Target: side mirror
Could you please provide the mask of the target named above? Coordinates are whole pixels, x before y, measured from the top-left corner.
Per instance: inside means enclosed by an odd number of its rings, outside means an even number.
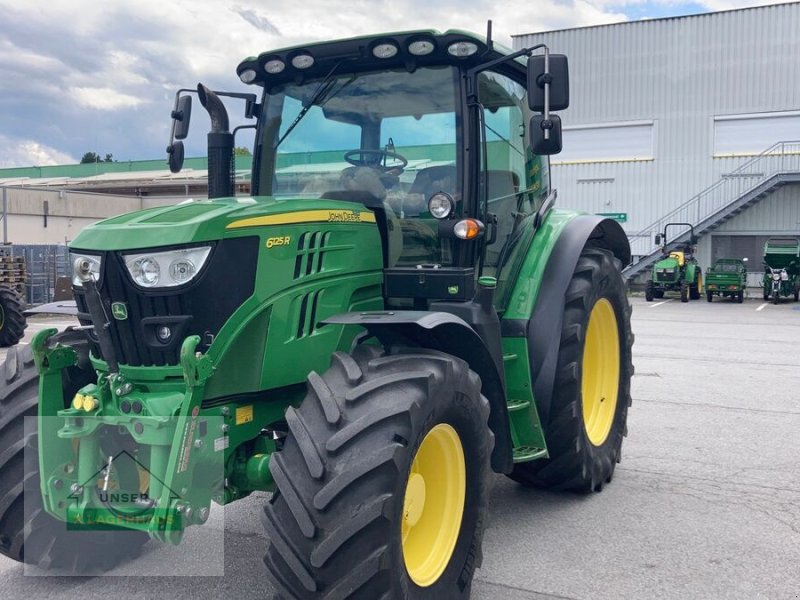
[[[662,243],[662,234],[658,233],[655,235],[654,241],[655,245],[660,246]]]
[[[559,54],[549,54],[549,92],[550,100],[549,109],[555,112],[569,107],[569,81],[567,56]],[[534,55],[529,58],[527,76],[528,101],[530,109],[537,112],[544,112],[544,87],[546,78],[545,69],[545,55]]]
[[[174,138],[178,140],[182,140],[186,138],[188,134],[191,116],[192,97],[188,96],[181,96],[178,100],[176,108],[171,115],[174,121]]]
[[[551,113],[549,120],[545,120],[544,115],[536,115],[531,118],[529,128],[532,149],[535,154],[540,155],[549,155],[558,154],[562,149],[562,130],[560,116]],[[545,138],[545,131],[549,131],[548,138]]]
[[[167,148],[168,159],[168,163],[171,173],[179,173],[184,163],[184,145],[182,141],[176,141]]]

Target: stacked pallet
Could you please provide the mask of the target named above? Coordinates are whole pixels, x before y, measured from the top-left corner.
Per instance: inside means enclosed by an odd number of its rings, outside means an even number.
[[[0,248],[0,286],[6,286],[15,290],[21,297],[25,298],[25,288],[27,280],[27,273],[25,259],[23,256],[11,256],[7,249]]]

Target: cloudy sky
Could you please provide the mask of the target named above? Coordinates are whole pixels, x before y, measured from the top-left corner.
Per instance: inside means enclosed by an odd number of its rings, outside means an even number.
[[[318,40],[420,28],[485,30],[487,18],[493,20],[496,40],[510,46],[512,34],[738,8],[769,3],[763,0],[410,0],[298,0],[294,2],[244,0],[105,0],[0,0],[0,167],[77,163],[85,152],[110,153],[119,161],[162,158],[169,133],[169,115],[176,89],[195,86],[199,80],[216,89],[246,91],[234,72],[241,59],[272,49]],[[202,155],[205,141],[199,126],[193,126],[189,155]]]

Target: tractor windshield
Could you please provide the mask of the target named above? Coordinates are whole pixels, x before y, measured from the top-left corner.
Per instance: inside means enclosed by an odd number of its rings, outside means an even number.
[[[412,73],[402,70],[357,73],[342,69],[335,76],[298,83],[284,83],[266,91],[258,144],[260,157],[256,193],[291,198],[327,198],[360,202],[371,208],[385,208],[399,221],[403,234],[403,251],[393,264],[450,263],[449,244],[438,239],[436,221],[431,218],[427,207],[430,196],[440,191],[451,194],[460,210],[460,186],[457,172],[458,92],[458,70],[450,66],[419,68]]]

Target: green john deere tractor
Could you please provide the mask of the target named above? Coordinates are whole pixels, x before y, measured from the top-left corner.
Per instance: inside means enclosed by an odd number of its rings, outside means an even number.
[[[480,558],[492,470],[529,485],[591,493],[611,480],[626,430],[632,369],[630,312],[620,268],[631,259],[627,238],[615,221],[555,208],[547,155],[561,151],[560,119],[549,111],[568,107],[567,60],[541,46],[510,52],[467,32],[416,31],[328,42],[264,53],[240,63],[237,75],[260,94],[214,92],[200,85],[195,93],[209,114],[209,198],[115,217],[88,227],[71,244],[79,327],[39,332],[29,346],[10,350],[0,385],[0,552],[19,561],[80,571],[104,570],[135,554],[148,538],[178,544],[186,527],[207,521],[212,502],[226,505],[259,490],[274,492],[263,513],[270,544],[264,561],[278,594],[287,598],[467,598]],[[246,114],[256,119],[251,196],[235,196],[231,167],[234,138],[221,96],[244,100]],[[176,98],[169,165],[180,168],[193,97],[183,89]],[[24,416],[38,416],[38,427],[25,434]]]
[[[681,302],[700,299],[703,289],[703,283],[702,270],[694,256],[694,250],[697,242],[692,225],[687,223],[668,223],[665,227],[663,232],[656,235],[655,245],[661,245],[664,257],[653,265],[650,279],[646,282],[645,295],[647,302],[657,298],[663,298],[666,292],[679,292]],[[689,233],[688,240],[668,244],[667,231],[672,226],[689,227],[689,232],[684,232],[678,239]]]

